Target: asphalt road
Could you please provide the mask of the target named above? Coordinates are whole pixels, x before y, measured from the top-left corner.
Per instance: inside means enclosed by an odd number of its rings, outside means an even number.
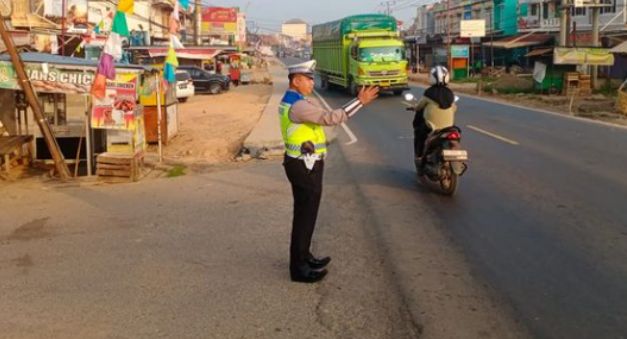
[[[457,195],[451,198],[442,196],[416,182],[412,162],[412,112],[406,112],[399,96],[384,95],[348,123],[359,142],[351,145],[338,145],[352,170],[353,178],[371,202],[371,210],[383,233],[391,234],[387,246],[392,249],[399,269],[411,275],[413,269],[403,261],[426,245],[419,242],[412,245],[411,239],[420,239],[425,224],[434,225],[461,253],[470,266],[474,277],[483,282],[494,295],[511,309],[512,314],[536,338],[627,338],[627,220],[625,209],[627,193],[627,154],[623,148],[627,143],[626,129],[494,103],[462,96],[456,121],[463,129],[463,146],[468,149],[471,159],[469,172],[463,177]],[[341,92],[332,90],[320,93],[331,106],[338,107],[350,98]],[[411,92],[420,96],[421,89],[412,86]],[[397,235],[393,235],[392,227],[396,227]]]

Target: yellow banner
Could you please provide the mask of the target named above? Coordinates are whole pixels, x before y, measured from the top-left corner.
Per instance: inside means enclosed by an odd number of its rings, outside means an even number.
[[[614,65],[614,56],[609,49],[601,48],[555,48],[554,53],[554,63],[557,64],[584,65],[603,65],[610,66]]]

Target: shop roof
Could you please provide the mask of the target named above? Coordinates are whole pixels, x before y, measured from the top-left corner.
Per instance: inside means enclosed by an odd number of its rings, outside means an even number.
[[[47,63],[59,65],[93,67],[97,67],[98,62],[81,58],[63,56],[45,53],[27,52],[20,54],[23,62],[38,63]],[[150,70],[152,67],[141,65],[128,64],[116,63],[116,68],[134,69],[145,70]],[[0,54],[0,61],[11,61],[9,54]]]
[[[611,53],[622,54],[627,54],[627,41],[624,41],[611,49],[610,51]]]
[[[175,49],[177,58],[191,59],[198,60],[206,60],[214,58],[217,55],[223,51],[221,49],[211,48],[184,48],[182,49]],[[162,57],[167,55],[168,51],[168,47],[153,47],[147,49],[150,57]]]
[[[526,33],[509,37],[491,42],[484,42],[484,45],[488,46],[492,46],[498,48],[512,49],[513,48],[527,47],[545,44],[550,41],[554,37],[550,34],[532,34]]]
[[[525,57],[533,57],[549,55],[553,53],[553,48],[537,48],[539,49],[535,49],[526,54]]]

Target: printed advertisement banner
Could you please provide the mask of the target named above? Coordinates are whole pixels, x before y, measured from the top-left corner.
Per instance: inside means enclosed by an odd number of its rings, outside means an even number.
[[[554,53],[554,63],[557,64],[584,65],[603,65],[610,66],[614,65],[614,56],[609,49],[603,48],[555,48]]]
[[[82,94],[88,94],[94,78],[94,70],[88,70],[60,68],[49,64],[29,63],[25,63],[25,71],[30,79],[35,91],[47,93]],[[21,89],[18,83],[16,74],[12,64],[10,62],[0,61],[0,88],[11,89],[17,90]]]
[[[30,37],[30,45],[34,47],[38,51],[43,53],[54,54],[58,54],[59,46],[58,42],[57,35],[52,34],[36,33],[32,33]]]
[[[63,2],[65,1],[66,11],[65,15],[66,23],[66,27],[69,32],[86,32],[88,27],[88,0],[43,0],[43,9],[45,18],[59,25],[62,23],[63,11]]]
[[[202,15],[201,30],[203,34],[226,34],[233,35],[237,34],[238,11],[237,8],[209,7],[203,10]]]
[[[98,99],[94,98],[92,109],[92,128],[109,129],[116,129],[134,131],[138,122],[136,116],[139,110],[136,109],[138,82],[138,74],[117,73],[114,81],[107,80],[106,93],[104,99]]]

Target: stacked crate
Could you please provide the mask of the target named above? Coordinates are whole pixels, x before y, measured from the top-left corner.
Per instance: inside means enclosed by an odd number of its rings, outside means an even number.
[[[579,77],[579,95],[582,96],[590,96],[592,93],[591,80],[591,76],[588,74],[580,74]]]
[[[563,95],[568,96],[570,96],[577,95],[579,90],[579,75],[581,75],[577,72],[565,72],[564,76]]]
[[[591,83],[591,76],[587,74],[581,74],[578,72],[564,72],[564,78],[563,95],[570,96],[576,95],[577,96],[588,96],[592,94]]]
[[[106,181],[138,181],[141,175],[143,164],[143,152],[134,154],[121,154],[106,152],[98,155],[96,169],[97,175]]]

